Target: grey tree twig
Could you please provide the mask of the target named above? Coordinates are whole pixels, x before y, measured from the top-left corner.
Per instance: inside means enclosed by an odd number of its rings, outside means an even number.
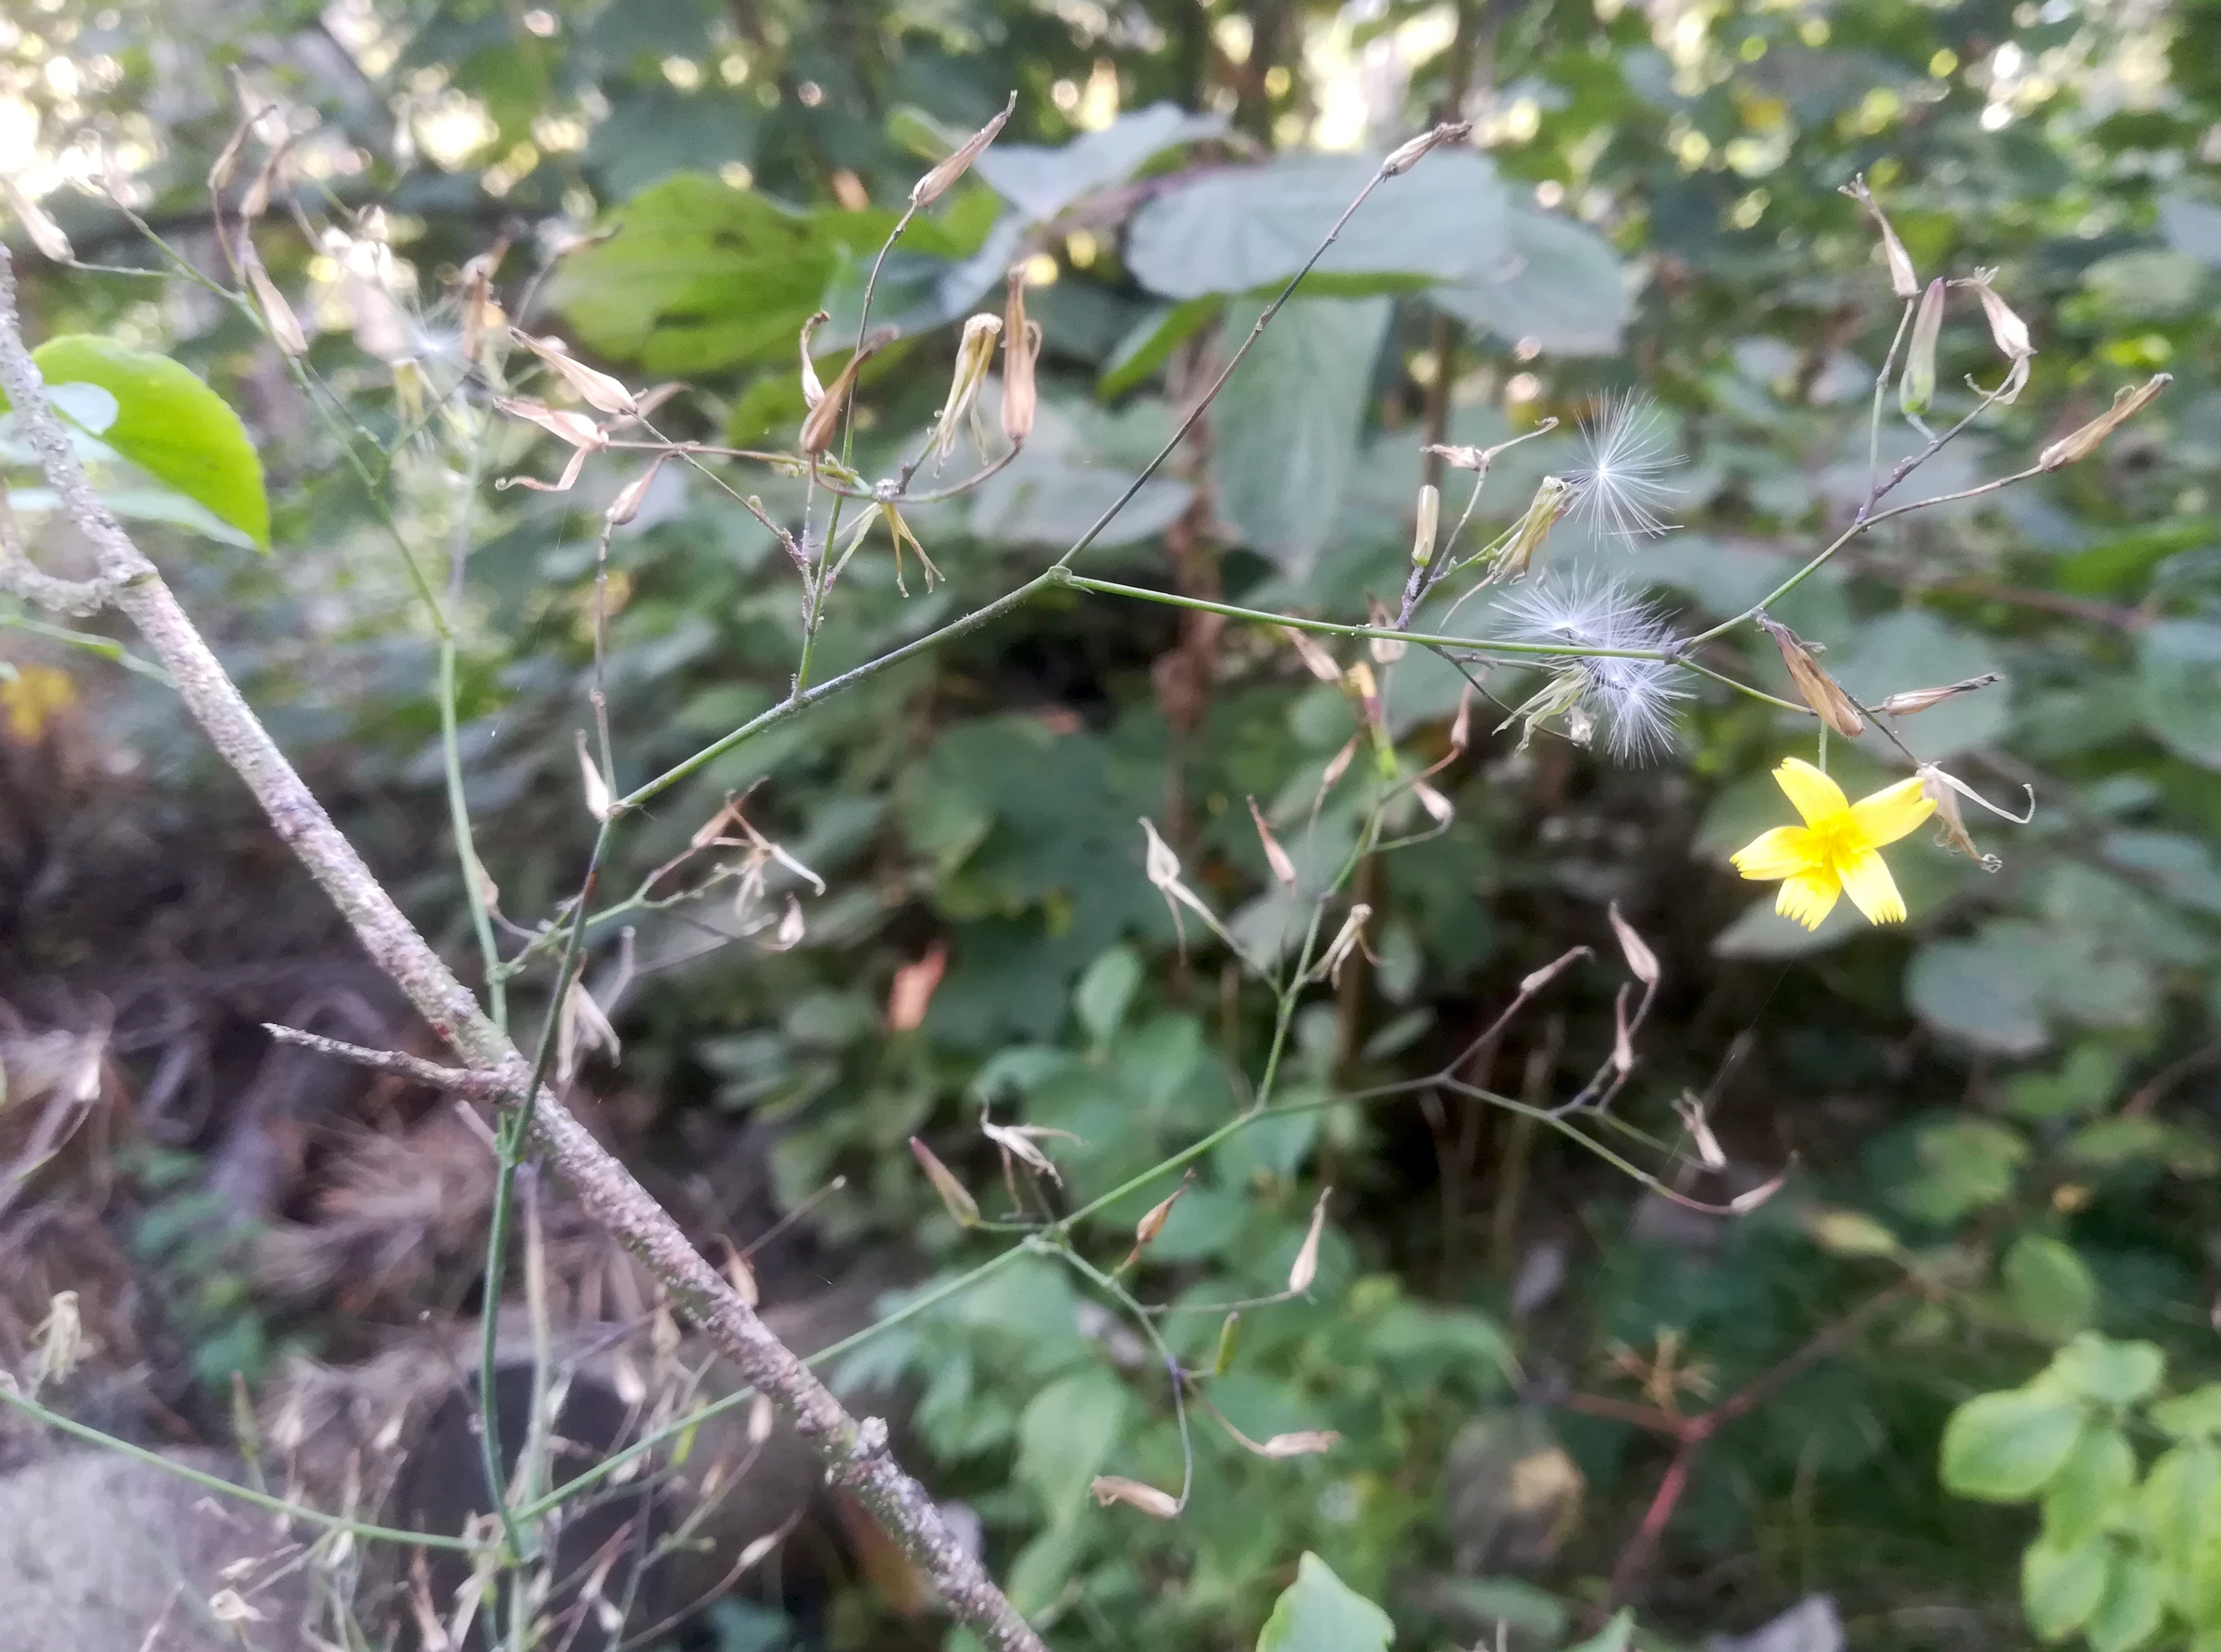
[[[512,1098],[514,1086],[497,1073],[447,1066],[397,1051],[382,1050],[357,1045],[278,1023],[264,1023],[265,1029],[278,1042],[326,1054],[357,1066],[410,1079],[444,1092],[484,1100],[500,1101]]]
[[[249,787],[284,842],[338,907],[366,952],[466,1066],[497,1079],[515,1104],[531,1097],[532,1068],[412,924],[291,767],[161,577],[94,491],[50,404],[20,330],[11,260],[0,249],[0,384],[68,517],[92,546],[101,581],[114,604],[137,629],[224,760]],[[1043,1652],[1042,1643],[943,1519],[932,1499],[887,1451],[885,1425],[854,1418],[801,1360],[775,1336],[688,1241],[673,1219],[552,1092],[541,1092],[530,1112],[535,1139],[590,1216],[635,1254],[749,1382],[779,1403],[835,1482],[854,1494],[938,1591],[954,1617],[1000,1652]]]

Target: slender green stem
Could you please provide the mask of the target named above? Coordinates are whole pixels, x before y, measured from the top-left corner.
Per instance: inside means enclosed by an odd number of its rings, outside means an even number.
[[[0,1382],[0,1401],[47,1427],[244,1503],[363,1540],[397,1542],[429,1549],[475,1553],[478,1546],[456,1537],[362,1523],[285,1501],[280,1498],[235,1483],[119,1438],[54,1411],[3,1382]]]
[[[457,675],[460,600],[486,446],[485,430],[481,427],[471,444],[451,548],[451,568],[446,624],[439,640],[438,694],[442,762],[451,830],[465,887],[465,897],[480,957],[490,1017],[506,1034],[508,1028],[506,980],[491,919],[487,878],[477,850],[468,804],[460,742]]]
[[[1163,1339],[1154,1317],[1118,1280],[1092,1265],[1067,1246],[1038,1239],[1027,1242],[1025,1248],[1045,1250],[1056,1256],[1126,1309],[1151,1344],[1163,1365],[1170,1384],[1183,1460],[1183,1476],[1178,1503],[1184,1509],[1193,1485],[1194,1456],[1184,1392],[1186,1374]]]
[[[137,656],[113,639],[45,623],[22,613],[0,611],[0,628],[15,629],[86,650],[168,688],[175,686],[166,671]]]
[[[1674,657],[1661,650],[1595,648],[1561,642],[1528,643],[1486,638],[1441,635],[1398,630],[1390,627],[1355,624],[1289,616],[1077,575],[1059,567],[1045,577],[1077,589],[1222,615],[1255,623],[1350,638],[1384,640],[1433,648],[1450,648],[1524,656],[1602,658],[1672,660]]]

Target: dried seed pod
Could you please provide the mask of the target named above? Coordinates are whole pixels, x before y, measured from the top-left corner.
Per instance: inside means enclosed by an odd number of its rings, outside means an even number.
[[[1004,389],[1000,416],[1002,432],[1013,447],[1022,445],[1032,433],[1037,410],[1035,370],[1043,337],[1039,323],[1028,320],[1025,309],[1025,278],[1023,266],[1012,267],[1006,278],[1006,304],[1002,336]]]
[[[1394,177],[1407,172],[1434,148],[1445,143],[1461,141],[1471,133],[1471,122],[1440,122],[1427,132],[1408,141],[1392,152],[1382,162],[1380,172],[1383,177]]]
[[[307,354],[308,340],[295,312],[269,276],[250,237],[244,235],[240,237],[240,259],[243,274],[269,329],[271,338],[283,354],[297,359]]]
[[[1435,554],[1440,516],[1440,490],[1432,484],[1422,485],[1419,493],[1411,560],[1414,566],[1424,569],[1430,565]]]
[[[1328,1203],[1331,1192],[1331,1187],[1322,1189],[1315,1205],[1306,1236],[1292,1265],[1286,1290],[1290,1296],[1301,1295],[1307,1292],[1317,1279],[1319,1250]]]
[[[601,412],[628,418],[638,416],[639,407],[631,392],[618,380],[572,359],[557,340],[536,338],[512,327],[510,336],[551,367],[579,397]]]
[[[1005,107],[957,149],[920,178],[910,192],[910,201],[915,210],[929,207],[955,185],[995,139],[1015,112],[1017,92],[1010,91]]]
[[[1986,673],[1939,687],[1905,691],[1889,695],[1874,708],[1879,713],[1897,716],[1911,715],[1926,710],[1949,698],[1996,684],[2002,679],[1998,673]]]
[[[1875,201],[1861,175],[1841,188],[1841,192],[1861,204],[1874,218],[1881,234],[1894,295],[1901,299],[1911,299],[1920,295],[1922,289],[1912,261],[1887,218]]]
[[[978,1204],[954,1175],[919,1137],[913,1136],[909,1138],[910,1149],[929,1179],[952,1217],[962,1227],[976,1226],[981,1218]]]
[[[1091,1490],[1099,1505],[1107,1507],[1114,1503],[1123,1504],[1157,1518],[1169,1520],[1179,1517],[1182,1505],[1177,1499],[1159,1488],[1119,1476],[1097,1476],[1091,1481]]]
[[[799,335],[799,369],[800,385],[806,409],[814,411],[824,400],[825,389],[815,368],[812,353],[813,337],[817,329],[830,319],[829,312],[819,309],[803,323]]]
[[[1856,739],[1865,732],[1865,719],[1849,697],[1818,664],[1813,648],[1786,627],[1761,613],[1754,616],[1754,622],[1775,642],[1782,659],[1805,703],[1828,728],[1847,739]]]
[[[2112,408],[2075,431],[2045,447],[2039,457],[2039,468],[2047,472],[2088,457],[2122,424],[2149,404],[2172,380],[2172,374],[2157,373],[2143,385],[2121,389]]]
[[[800,433],[799,444],[804,453],[813,457],[823,455],[831,447],[861,366],[887,341],[882,338],[869,341],[854,354],[805,419]]]

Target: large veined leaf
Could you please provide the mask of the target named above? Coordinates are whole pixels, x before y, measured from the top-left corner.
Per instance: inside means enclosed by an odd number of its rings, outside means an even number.
[[[260,460],[241,422],[227,403],[190,370],[171,359],[94,335],[70,335],[50,339],[33,356],[65,417],[73,417],[87,400],[67,387],[93,385],[114,400],[114,415],[96,434],[113,451],[266,551],[269,544],[269,511]]]
[[[1296,300],[1288,303],[1238,367],[1212,409],[1211,472],[1221,514],[1245,543],[1298,578],[1307,574],[1334,530],[1336,511],[1354,459],[1373,372],[1391,316],[1389,298]],[[1262,305],[1236,303],[1225,321],[1225,341],[1229,354],[1253,328]]]
[[[1459,319],[1512,341],[1532,340],[1544,353],[1560,355],[1608,354],[1617,350],[1631,307],[1620,263],[1612,247],[1601,235],[1582,223],[1515,204],[1504,214],[1505,250],[1456,282],[1436,288],[1431,300]]]
[[[1307,1552],[1301,1558],[1296,1581],[1279,1596],[1257,1643],[1257,1652],[1385,1652],[1393,1637],[1393,1624],[1379,1606],[1348,1587],[1317,1555]]]
[[[638,360],[650,374],[680,373],[791,357],[800,326],[818,304],[842,258],[870,257],[892,224],[885,212],[802,212],[698,173],[678,173],[624,205],[610,237],[566,258],[551,285],[550,299],[584,343],[606,357]]]
[[[2162,745],[2175,754],[2207,768],[2221,768],[2221,626],[2193,619],[2158,620],[2139,636],[2137,671],[2139,697],[2144,722]]]
[[[1000,143],[985,151],[973,164],[974,172],[1030,222],[1046,221],[1085,194],[1123,181],[1155,155],[1176,145],[1221,135],[1228,128],[1224,116],[1188,113],[1167,102],[1120,116],[1108,127],[1055,147]]]
[[[1256,166],[1215,171],[1161,194],[1137,212],[1129,228],[1125,253],[1128,266],[1144,285],[1174,299],[1250,291],[1282,282],[1295,274],[1378,167],[1377,160],[1363,156],[1295,154]],[[1386,181],[1367,199],[1316,266],[1322,275],[1457,280],[1495,266],[1507,253],[1505,191],[1488,160],[1467,150],[1433,154],[1407,174]]]

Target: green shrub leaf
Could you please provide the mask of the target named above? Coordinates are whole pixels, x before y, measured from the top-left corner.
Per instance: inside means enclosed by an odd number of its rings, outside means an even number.
[[[2002,1273],[2015,1309],[2031,1330],[2053,1341],[2063,1341],[2087,1327],[2095,1311],[2096,1285],[2086,1267],[2071,1248],[2055,1238],[2030,1234],[2018,1239],[2005,1255]]]
[[[67,417],[80,403],[68,392],[72,385],[93,385],[114,399],[115,415],[104,428],[93,432],[116,453],[241,534],[258,549],[269,548],[269,510],[260,460],[237,413],[191,370],[166,356],[130,348],[109,339],[90,335],[65,335],[49,340],[33,354],[41,376],[57,392],[56,404]]]
[[[2043,1541],[2030,1546],[2024,1556],[2022,1572],[2023,1602],[2030,1626],[2043,1641],[2056,1642],[2080,1628],[2097,1607],[2109,1575],[2109,1551],[2101,1537],[2061,1549]]]
[[[1946,1488],[1961,1496],[1997,1502],[2020,1502],[2034,1496],[2061,1467],[2077,1442],[2083,1418],[2080,1409],[2067,1399],[2026,1390],[2012,1390],[1979,1396],[1959,1407],[1948,1421],[1942,1442],[1942,1479]]]
[[[1257,1652],[1384,1652],[1393,1638],[1393,1624],[1380,1608],[1345,1585],[1318,1555],[1306,1551],[1302,1556],[1296,1581],[1279,1596],[1257,1643]]]

